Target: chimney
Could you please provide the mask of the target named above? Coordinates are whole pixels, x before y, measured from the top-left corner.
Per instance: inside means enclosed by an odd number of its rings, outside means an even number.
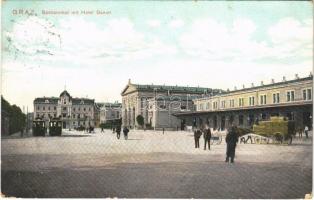
[[[243,88],[244,90],[245,86],[243,83]]]
[[[254,87],[254,83],[251,83],[251,87]]]
[[[299,78],[298,74],[295,74],[295,79],[299,79]]]
[[[271,83],[274,84],[275,82],[275,80],[273,79],[271,79]]]
[[[261,82],[261,86],[265,85],[264,84],[262,80]]]
[[[283,82],[287,81],[286,80],[286,77],[284,75],[283,77]]]

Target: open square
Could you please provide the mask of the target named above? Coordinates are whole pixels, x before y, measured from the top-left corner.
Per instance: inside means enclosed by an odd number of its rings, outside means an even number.
[[[200,140],[200,149],[194,149],[193,133],[184,131],[164,131],[151,131],[131,130],[127,141],[122,136],[119,141],[110,129],[103,133],[97,128],[94,134],[90,134],[74,131],[63,131],[62,137],[29,137],[21,138],[12,136],[2,140],[2,192],[9,196],[22,197],[88,197],[151,198],[304,198],[305,194],[310,193],[312,186],[312,133],[308,140],[295,138],[292,145],[237,144],[235,164],[224,163],[226,146],[224,141],[219,145],[212,145],[210,150],[203,150],[204,140]]]

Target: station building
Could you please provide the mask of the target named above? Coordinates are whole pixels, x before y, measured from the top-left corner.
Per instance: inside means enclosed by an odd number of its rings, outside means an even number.
[[[122,99],[122,126],[126,126],[132,128],[139,128],[139,125],[137,124],[136,117],[139,115],[143,116],[144,120],[144,126],[147,128],[165,128],[174,129],[178,126],[181,126],[181,122],[176,118],[174,118],[172,114],[179,112],[183,112],[188,111],[192,109],[192,99],[199,98],[206,95],[211,94],[213,95],[223,91],[209,88],[195,87],[174,86],[164,85],[149,85],[133,84],[130,79],[127,85],[121,93]],[[174,103],[180,101],[181,105],[178,109],[174,110],[173,107]]]
[[[303,128],[306,126],[312,128],[313,106],[313,77],[311,73],[310,76],[303,78],[299,78],[297,74],[294,80],[287,80],[283,77],[282,81],[275,83],[274,79],[268,84],[264,84],[263,82],[258,86],[253,85],[248,88],[237,89],[206,97],[193,100],[195,107],[194,111],[177,113],[173,114],[180,119],[182,124],[189,126],[200,127],[208,123],[213,129],[224,130],[232,125],[245,128],[252,128],[254,122],[261,120],[269,120],[271,116],[282,116],[289,120],[294,120],[296,123],[296,128]]]

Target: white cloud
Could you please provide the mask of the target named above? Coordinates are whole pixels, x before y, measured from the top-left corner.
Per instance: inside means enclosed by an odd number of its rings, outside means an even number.
[[[313,19],[307,19],[302,23],[292,18],[284,18],[274,25],[268,29],[268,34],[272,42],[273,47],[276,51],[279,58],[282,58],[286,56],[290,56],[310,57],[312,56],[313,40]]]
[[[179,39],[181,45],[184,50],[189,54],[195,55],[195,56],[199,55],[202,57],[213,59],[223,59],[228,57],[237,58],[237,55],[250,53],[251,47],[252,45],[255,48],[260,47],[259,46],[250,41],[251,34],[255,31],[255,27],[252,21],[246,20],[241,20],[235,21],[233,27],[228,29],[228,27],[224,24],[219,23],[213,19],[210,18],[206,19],[201,19],[194,21],[189,31],[183,34]],[[242,30],[246,26],[249,25],[247,28],[249,31]]]
[[[183,26],[184,26],[184,21],[180,19],[176,19],[171,21],[170,21],[168,25],[170,28],[179,28]]]
[[[60,35],[57,30],[52,23],[43,19],[36,17],[29,17],[27,20],[16,22],[11,32],[6,32],[5,35],[6,39],[7,39],[10,50],[17,52],[24,55],[52,54],[53,49],[60,47]]]
[[[148,20],[147,22],[148,26],[156,28],[156,27],[160,27],[160,23],[161,24],[159,20]]]
[[[305,21],[305,25],[302,25],[301,22],[296,20],[297,19],[289,18],[283,18],[285,19],[281,19],[278,23],[273,26],[269,28],[268,33],[271,38],[272,42],[275,44],[287,42],[308,42],[312,40],[313,32],[313,28],[311,23],[309,19]]]
[[[63,19],[55,26],[50,23],[39,18],[35,17],[34,20],[27,19],[24,21],[15,24],[12,32],[8,33],[10,39],[18,49],[22,49],[26,52],[30,52],[41,60],[46,61],[67,61],[76,64],[99,65],[116,61],[122,61],[142,59],[158,55],[171,54],[176,53],[176,47],[168,45],[148,34],[145,34],[135,29],[133,24],[130,20],[125,18],[111,19],[102,27],[98,26],[92,21],[88,21],[80,17]],[[60,43],[57,43],[51,39],[49,33],[52,32],[61,36],[55,39],[60,39]],[[38,51],[45,48],[51,53],[48,54],[38,55]],[[44,21],[49,29],[47,30],[38,24]],[[29,29],[30,22],[36,28]],[[19,35],[27,30],[27,35],[21,36]],[[25,39],[34,34],[33,38]],[[19,23],[24,24],[21,28]]]
[[[236,38],[237,37],[244,38],[249,37],[254,33],[256,29],[256,25],[252,21],[248,19],[243,19],[243,18],[241,19],[236,19],[233,24],[233,29],[232,31]]]
[[[297,20],[291,19],[283,19],[269,28],[269,31],[265,33],[265,38],[261,41],[257,41],[253,37],[257,28],[254,22],[249,19],[240,18],[236,19],[230,27],[211,18],[195,20],[187,32],[182,34],[179,39],[179,43],[181,47],[187,54],[207,59],[221,60],[225,61],[232,60],[232,61],[239,60],[245,61],[250,60],[267,59],[265,60],[289,58],[304,59],[303,57],[311,55],[312,43],[312,26],[310,20],[306,20],[303,24]],[[269,37],[269,41],[267,41],[267,37]]]

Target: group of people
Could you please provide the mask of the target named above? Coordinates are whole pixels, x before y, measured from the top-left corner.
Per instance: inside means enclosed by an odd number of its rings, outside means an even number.
[[[206,150],[207,143],[208,145],[208,150],[210,150],[210,144],[211,134],[211,130],[207,124],[206,127],[203,129],[198,129],[194,131],[195,148],[199,148],[199,141],[202,134],[203,134],[204,142],[204,150]]]
[[[238,142],[238,130],[236,126],[232,126],[229,130],[226,136],[225,140],[227,145],[226,150],[226,158],[225,162],[229,162],[229,160],[232,164],[234,161],[236,145]],[[208,145],[208,150],[210,150],[210,141],[212,136],[210,127],[207,125],[203,128],[194,130],[194,136],[195,144],[195,148],[200,148],[199,145],[199,141],[202,134],[203,134],[204,142],[204,150],[206,150],[206,146]]]
[[[116,133],[117,139],[120,139],[121,131],[121,126],[117,125],[119,126],[113,127],[112,128],[112,132],[113,134]],[[123,132],[125,140],[129,139],[128,138],[129,129],[126,127],[124,127],[123,130]],[[104,128],[102,126],[101,131],[102,132],[104,132]]]
[[[113,134],[115,130],[116,134],[117,132],[117,139],[120,139],[121,130],[121,126],[117,126],[117,127],[113,129]],[[123,132],[125,140],[129,139],[128,138],[129,129],[126,127],[124,127],[123,130]]]
[[[303,130],[302,128],[298,130],[299,137],[302,138],[302,137],[303,131],[306,137],[307,139],[308,137],[309,127],[307,126],[305,126]]]

